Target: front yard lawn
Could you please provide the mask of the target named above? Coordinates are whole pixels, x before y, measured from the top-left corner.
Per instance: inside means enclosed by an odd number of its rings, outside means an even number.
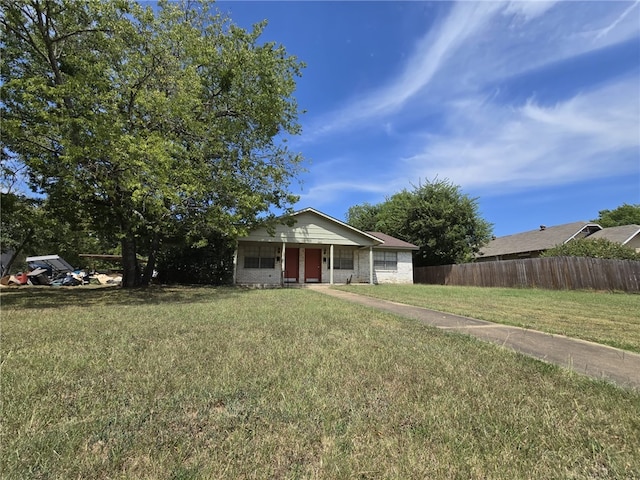
[[[386,478],[419,479],[640,478],[640,392],[621,389],[462,335],[453,334],[304,289],[260,290],[156,287],[140,291],[73,289],[19,289],[2,292],[1,389],[2,393],[1,454],[2,479],[63,479],[185,479]]]
[[[429,285],[353,285],[336,287],[352,292],[469,317],[583,339],[640,353],[640,294],[560,290],[491,288]]]

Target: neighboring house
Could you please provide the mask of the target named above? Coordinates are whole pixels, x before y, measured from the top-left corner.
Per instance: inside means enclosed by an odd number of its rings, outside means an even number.
[[[556,246],[564,244],[572,240],[587,237],[603,229],[599,224],[587,222],[576,222],[572,223],[549,227],[542,225],[536,230],[495,238],[482,248],[476,256],[476,261],[491,261],[524,258],[534,258],[539,257],[541,253]]]
[[[638,253],[640,253],[640,225],[631,224],[633,225],[628,225],[605,228],[596,232],[589,236],[589,239],[603,238],[613,242],[619,243],[633,249]]]
[[[291,214],[295,223],[291,226],[277,225],[271,235],[264,227],[254,230],[247,236],[239,239],[234,261],[234,283],[249,285],[269,285],[327,283],[413,283],[412,252],[420,247],[380,233],[362,231],[311,208],[307,208]]]

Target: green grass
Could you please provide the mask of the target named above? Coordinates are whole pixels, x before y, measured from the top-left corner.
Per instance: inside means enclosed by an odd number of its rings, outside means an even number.
[[[417,479],[640,478],[640,392],[621,389],[462,335],[446,334],[436,329],[307,290],[251,290],[200,288],[157,288],[131,292],[118,289],[19,289],[2,292],[2,369],[1,478],[6,479],[213,479],[220,478]]]
[[[335,287],[340,289],[380,298],[474,318],[583,339],[640,353],[640,295],[620,293],[581,291],[529,289],[490,288],[430,285],[355,285]]]

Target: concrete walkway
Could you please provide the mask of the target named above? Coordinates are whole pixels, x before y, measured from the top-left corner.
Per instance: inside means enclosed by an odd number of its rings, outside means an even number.
[[[315,286],[314,290],[334,297],[392,313],[406,318],[410,318],[438,328],[470,335],[511,349],[541,360],[568,368],[576,372],[600,379],[605,379],[626,388],[640,389],[640,355],[619,349],[582,340],[511,326],[497,324],[485,321],[436,311],[333,289],[326,286]]]

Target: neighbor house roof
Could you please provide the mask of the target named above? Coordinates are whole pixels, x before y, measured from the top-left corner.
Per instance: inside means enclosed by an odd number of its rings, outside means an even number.
[[[602,238],[624,245],[640,234],[640,225],[631,224],[622,226],[612,227],[605,228],[596,232],[589,236],[590,239],[595,239]]]
[[[386,234],[379,232],[365,232],[376,237],[383,241],[384,243],[375,248],[403,249],[410,250],[419,250],[420,247],[410,243]]]
[[[482,247],[478,257],[493,257],[543,251],[565,243],[577,237],[580,237],[583,232],[589,234],[595,231],[602,230],[601,226],[595,223],[581,221],[551,227],[541,226],[539,229],[496,238],[490,241],[486,246]]]

